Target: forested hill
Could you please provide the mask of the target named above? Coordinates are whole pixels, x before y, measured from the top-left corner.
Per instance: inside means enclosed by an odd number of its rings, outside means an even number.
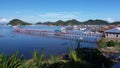
[[[31,23],[28,23],[18,19],[14,19],[10,21],[7,25],[17,26],[18,25],[31,25]]]
[[[111,23],[108,22],[104,20],[95,19],[97,20],[91,20],[91,19],[83,22],[77,21],[79,20],[71,19],[73,20],[69,20],[65,21],[59,20],[55,22],[49,22],[51,21],[47,22],[39,22],[35,24],[38,25],[42,24],[49,25],[81,25],[79,24],[88,25],[115,25],[120,24],[120,21],[115,22]]]
[[[120,24],[120,21],[112,22],[114,23],[109,23],[108,21],[96,19],[97,20],[91,20],[91,19],[83,22],[77,21],[79,20],[71,19],[73,20],[69,20],[65,21],[59,20],[55,22],[49,22],[51,21],[45,22],[37,22],[36,25],[42,25],[40,24],[45,25],[64,25],[62,26],[67,25],[82,25],[80,24],[87,25],[116,25]],[[14,19],[12,20],[7,24],[10,25],[14,25],[12,26],[19,25],[30,25],[33,23],[28,23],[18,19]]]

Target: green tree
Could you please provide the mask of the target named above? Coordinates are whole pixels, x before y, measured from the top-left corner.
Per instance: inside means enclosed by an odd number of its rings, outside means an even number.
[[[115,46],[115,42],[112,40],[111,40],[107,42],[107,46],[110,47],[111,46]]]
[[[106,44],[105,38],[101,38],[98,43],[98,47],[100,48],[108,46]]]

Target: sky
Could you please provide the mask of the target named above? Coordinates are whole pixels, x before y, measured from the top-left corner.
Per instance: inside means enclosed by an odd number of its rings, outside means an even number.
[[[0,22],[8,22],[13,19],[20,19],[27,22],[33,23],[40,22],[53,21],[62,20],[64,21],[72,19],[76,19],[80,21],[85,21],[91,19],[100,19],[105,20],[110,22],[119,21],[120,21],[120,0],[0,0]]]

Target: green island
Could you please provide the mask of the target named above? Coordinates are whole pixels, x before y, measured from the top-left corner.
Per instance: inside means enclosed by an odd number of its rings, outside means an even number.
[[[18,19],[14,19],[10,21],[7,25],[17,26],[18,25],[31,25],[31,24]]]
[[[90,20],[92,19],[82,22],[81,22],[75,19],[71,19],[73,20],[69,20],[65,21],[59,20],[55,22],[49,22],[51,21],[45,22],[38,22],[34,24],[37,25],[55,25],[60,26],[60,25],[64,26],[71,25],[116,25],[120,24],[120,22],[118,21],[110,23],[106,21],[97,19],[95,20]],[[7,25],[14,25],[12,26],[21,25],[33,25],[31,23],[25,22],[21,20],[17,19],[14,19],[10,21]]]
[[[47,22],[39,22],[35,24],[38,25],[42,25],[40,24],[51,25],[64,25],[62,26],[71,25],[115,25],[120,24],[120,22],[118,21],[110,23],[104,20],[97,19],[95,20],[90,20],[92,19],[85,21],[81,22],[75,19],[71,19],[73,20],[69,20],[65,21],[59,20],[55,22],[49,22],[51,21]]]

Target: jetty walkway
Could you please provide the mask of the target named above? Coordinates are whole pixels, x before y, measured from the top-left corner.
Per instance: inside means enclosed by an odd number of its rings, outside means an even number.
[[[15,32],[28,34],[32,35],[36,35],[40,36],[49,37],[62,39],[74,41],[81,42],[94,43],[98,43],[99,38],[100,40],[101,35],[99,34],[89,34],[81,33],[67,32],[60,32],[52,31],[40,30],[26,29],[18,28],[14,28],[13,31]]]

